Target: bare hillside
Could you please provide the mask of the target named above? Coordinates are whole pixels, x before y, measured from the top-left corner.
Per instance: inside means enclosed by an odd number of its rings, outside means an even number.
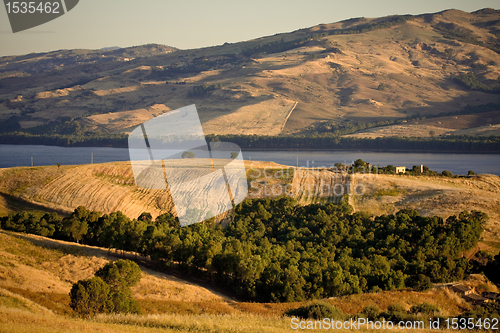
[[[178,50],[156,45],[104,52],[98,61],[94,59],[101,53],[75,50],[25,56],[0,58],[0,121],[8,131],[14,129],[33,130],[39,133],[64,133],[68,126],[75,131],[82,130],[112,133],[130,132],[131,128],[155,116],[186,105],[196,104],[206,134],[245,134],[276,135],[282,133],[297,133],[328,132],[332,126],[402,118],[415,114],[428,115],[458,112],[467,105],[481,105],[499,102],[500,50],[498,35],[500,12],[491,8],[471,13],[454,10],[415,16],[392,16],[380,18],[357,18],[238,43],[192,50]],[[475,135],[490,135],[498,132],[475,129],[499,124],[499,117],[485,117],[463,123],[459,130],[453,123],[448,127],[418,123],[373,136],[402,135],[407,134],[419,136],[450,134],[457,130]],[[470,72],[474,76],[466,83],[455,78]]]

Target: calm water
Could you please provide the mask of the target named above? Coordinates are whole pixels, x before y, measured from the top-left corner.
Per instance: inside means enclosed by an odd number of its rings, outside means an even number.
[[[465,174],[470,170],[480,173],[489,173],[500,175],[500,154],[459,154],[437,153],[386,153],[355,151],[331,152],[323,151],[243,151],[244,160],[252,160],[271,161],[281,164],[296,166],[298,157],[298,166],[325,166],[329,167],[338,162],[345,163],[350,163],[359,158],[376,165],[384,166],[388,164],[405,166],[410,168],[414,165],[426,165],[432,170],[439,171],[448,170],[455,174]],[[0,168],[19,166],[30,166],[32,156],[34,166],[53,165],[59,163],[63,165],[78,164],[87,164],[91,162],[91,154],[93,153],[93,163],[100,163],[116,161],[126,161],[130,159],[127,148],[93,147],[64,147],[23,145],[0,145]]]

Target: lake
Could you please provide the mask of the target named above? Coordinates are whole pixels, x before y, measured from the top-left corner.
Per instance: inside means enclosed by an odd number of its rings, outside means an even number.
[[[455,174],[466,174],[470,170],[479,173],[488,173],[500,175],[500,154],[467,154],[445,153],[397,153],[357,151],[243,151],[244,160],[263,161],[271,161],[281,164],[296,166],[298,158],[298,165],[304,167],[329,167],[338,162],[350,164],[355,160],[360,158],[374,165],[385,166],[385,165],[404,166],[410,168],[414,165],[426,165],[432,170],[440,172],[448,170]],[[91,158],[93,154],[93,163],[99,163],[130,160],[127,148],[96,147],[66,147],[27,145],[0,145],[0,168],[19,166],[30,166],[32,157],[34,166],[53,165],[59,163],[63,165],[86,164],[91,163]]]

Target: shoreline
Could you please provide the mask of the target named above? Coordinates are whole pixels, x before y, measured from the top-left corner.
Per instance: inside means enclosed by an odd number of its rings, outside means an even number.
[[[398,153],[407,154],[411,153],[442,154],[487,154],[489,155],[500,154],[500,151],[480,151],[468,150],[464,151],[458,150],[421,150],[417,149],[413,150],[411,149],[407,150],[399,149],[350,149],[352,148],[345,149],[339,148],[335,149],[309,148],[304,148],[300,149],[294,148],[251,148],[239,147],[244,151],[273,152],[277,151],[294,152],[353,152],[368,153],[366,152],[385,153]],[[81,146],[79,145],[66,146],[41,144],[26,144],[18,143],[20,144],[7,143],[9,144],[0,143],[0,146],[36,146],[53,147],[64,148],[102,148],[125,149],[129,148],[126,146],[98,145]]]

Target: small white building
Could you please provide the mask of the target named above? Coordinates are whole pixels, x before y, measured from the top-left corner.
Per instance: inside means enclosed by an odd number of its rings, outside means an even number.
[[[406,173],[406,167],[404,166],[398,166],[396,167],[395,168],[395,172],[396,174],[403,173],[403,174]]]

